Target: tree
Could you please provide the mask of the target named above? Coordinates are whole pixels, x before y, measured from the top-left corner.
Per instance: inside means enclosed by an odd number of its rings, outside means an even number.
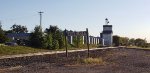
[[[59,49],[61,49],[65,47],[65,40],[64,42],[65,38],[64,31],[63,31],[59,29],[58,33],[57,31],[58,35],[58,38],[57,41],[58,39]]]
[[[78,36],[73,36],[73,46],[79,48],[79,43]]]
[[[28,31],[26,26],[24,26],[13,24],[15,25],[12,25],[11,29],[13,32],[14,33],[27,33]]]
[[[114,36],[113,37],[113,44],[116,46],[121,46],[119,45],[124,46],[128,46],[129,44],[129,38],[127,37],[121,37],[116,35]]]
[[[83,40],[81,36],[73,36],[73,43],[74,47],[79,48],[83,46]]]
[[[147,41],[139,38],[135,40],[135,45],[141,47],[145,47],[147,42],[145,42]]]
[[[46,34],[44,38],[44,47],[48,49],[52,49],[52,34]]]
[[[56,32],[58,31],[58,27],[56,26],[51,26],[51,24],[49,28],[46,28],[47,37],[51,37],[46,39],[46,40],[50,40],[45,42],[49,45],[47,47],[50,49],[58,49],[59,48],[58,39],[57,41],[58,36],[57,38],[57,33]],[[50,41],[52,42],[49,42]]]
[[[4,31],[6,35],[9,33],[13,33],[13,31],[11,30],[6,30]]]
[[[45,40],[47,48],[52,49],[60,49],[64,47],[64,35],[62,30],[61,30],[56,26],[49,25],[51,26],[48,28],[47,27],[45,31],[46,35],[46,40]]]
[[[135,40],[136,39],[132,38],[130,39],[129,40],[129,45],[134,46],[135,44]]]
[[[114,36],[113,37],[113,42],[114,46],[119,46],[120,42],[120,37],[116,35]]]
[[[2,28],[2,25],[0,23],[0,43],[5,43],[8,39],[5,35],[5,33]]]
[[[42,48],[44,44],[44,40],[43,33],[40,28],[40,26],[36,26],[34,29],[34,30],[31,34],[30,36],[31,46],[39,48]]]
[[[128,44],[129,38],[127,37],[120,37],[120,40],[119,41],[122,46],[128,46]]]

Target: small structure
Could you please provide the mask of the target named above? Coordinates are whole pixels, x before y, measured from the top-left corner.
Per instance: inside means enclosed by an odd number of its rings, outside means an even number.
[[[9,33],[8,32],[7,37],[13,40],[16,39],[21,39],[28,40],[30,35],[30,33]]]
[[[29,42],[29,38],[31,34],[32,33],[9,33],[6,35],[10,40],[11,38],[12,42],[14,42],[18,43],[22,45],[26,43],[28,40]]]
[[[73,40],[78,36],[80,36],[80,37],[82,40],[83,41],[82,44],[87,44],[87,43],[91,44],[95,44],[96,45],[100,44],[100,39],[102,38],[98,37],[90,36],[87,37],[87,31],[75,31],[69,30],[71,31],[67,31],[67,39],[69,44],[74,44]]]
[[[107,18],[106,17],[105,21],[106,21],[104,26],[103,24],[103,30],[101,34],[100,32],[101,41],[103,46],[112,46],[113,39],[112,34],[113,36],[112,25],[108,25],[109,22]]]

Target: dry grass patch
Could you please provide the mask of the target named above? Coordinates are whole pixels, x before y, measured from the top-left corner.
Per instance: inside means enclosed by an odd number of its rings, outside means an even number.
[[[95,65],[104,65],[106,62],[101,58],[86,58],[82,59],[77,59],[77,64],[81,64],[92,65],[90,64]]]

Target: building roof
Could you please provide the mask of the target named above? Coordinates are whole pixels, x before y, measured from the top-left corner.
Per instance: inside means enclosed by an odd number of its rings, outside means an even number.
[[[8,32],[7,37],[29,37],[31,33],[9,33]]]

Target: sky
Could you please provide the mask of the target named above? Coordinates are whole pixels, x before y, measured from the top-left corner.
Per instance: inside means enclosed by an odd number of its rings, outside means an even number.
[[[77,31],[82,31],[86,30],[87,27],[90,35],[95,36],[99,36],[100,32],[102,32],[103,28],[103,26],[105,23],[105,18],[108,18],[109,22],[110,22],[109,25],[113,25],[113,35],[118,35],[123,37],[136,38],[140,38],[148,40],[149,43],[150,41],[150,34],[149,30],[150,26],[150,0],[0,0],[0,20],[2,24],[2,28],[5,30],[9,30],[12,25],[15,24],[22,25],[27,27],[29,31],[33,31],[35,26],[40,24],[39,20],[40,20],[38,12],[40,11],[44,12],[42,15],[42,26],[43,30],[51,25],[57,25],[60,29],[64,30],[65,29]]]

